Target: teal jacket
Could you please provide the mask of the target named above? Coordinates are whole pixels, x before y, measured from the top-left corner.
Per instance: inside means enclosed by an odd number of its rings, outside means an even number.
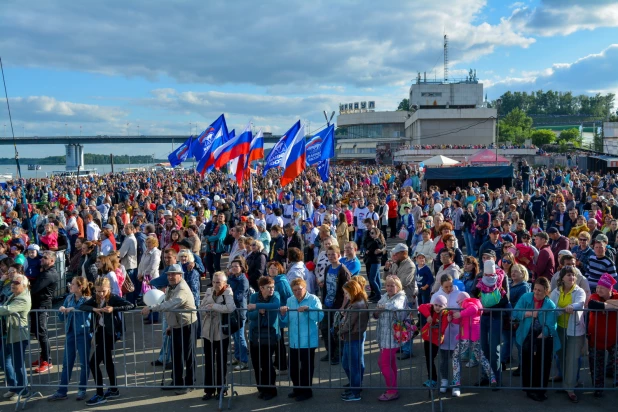
[[[212,244],[211,248],[211,252],[218,253],[222,253],[225,251],[225,247],[223,243],[228,231],[227,225],[223,224],[219,228],[216,236],[209,236],[207,241]]]
[[[532,325],[533,318],[524,316],[526,311],[534,310],[534,294],[530,292],[524,294],[517,303],[515,308],[512,313],[513,320],[518,320],[520,323],[516,333],[516,342],[521,346],[529,333]],[[553,311],[540,311],[538,314],[539,321],[544,327],[544,336],[553,336],[554,353],[558,351],[561,347],[560,341],[556,330],[557,324],[556,305],[547,297],[543,301],[542,309],[550,309]]]
[[[279,319],[280,295],[275,291],[273,295],[268,303],[259,302],[259,292],[253,293],[249,299],[249,304],[256,304],[256,309],[249,311],[247,316],[249,321],[249,339],[252,344],[269,345],[276,345],[279,339],[280,333]],[[259,309],[264,309],[266,313],[260,314]]]
[[[290,297],[287,301],[288,310],[284,316],[279,315],[282,326],[288,326],[289,347],[294,349],[309,348],[317,348],[319,344],[319,340],[318,323],[323,319],[324,315],[321,303],[318,297],[307,292],[300,303],[295,296]],[[297,309],[302,306],[308,306],[310,310],[303,312],[298,312]]]
[[[275,284],[275,291],[279,293],[281,305],[285,305],[288,299],[293,296],[292,290],[288,280],[286,274],[280,274],[274,278]]]

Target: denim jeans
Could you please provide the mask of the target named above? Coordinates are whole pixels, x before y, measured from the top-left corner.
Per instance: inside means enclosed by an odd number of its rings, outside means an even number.
[[[245,325],[243,325],[237,332],[233,334],[234,348],[234,358],[239,361],[243,363],[248,363],[248,357],[247,344],[245,336]]]
[[[381,288],[380,271],[381,263],[376,263],[371,265],[369,274],[368,278],[371,289],[377,301],[381,298]]]
[[[467,255],[475,257],[476,256],[474,248],[474,236],[469,231],[465,230],[464,230],[463,234],[464,236],[464,240],[466,247],[466,253]]]
[[[343,368],[349,380],[350,386],[350,391],[355,395],[359,395],[362,383],[365,366],[363,356],[363,340],[353,340],[351,341],[345,341],[343,345],[343,354],[341,362]]]
[[[81,334],[77,335],[71,330],[67,335],[65,341],[65,352],[63,362],[63,369],[61,375],[60,385],[57,392],[66,395],[68,391],[68,383],[70,381],[77,354],[79,354],[80,368],[80,373],[79,390],[83,391],[87,390],[89,371],[88,359],[89,359],[91,344],[91,338],[89,334]]]
[[[167,319],[163,315],[162,328],[162,336],[163,334],[162,342],[162,346],[159,355],[158,360],[165,365],[171,361],[171,338],[167,335],[166,331],[168,327]]]
[[[501,364],[500,353],[502,329],[502,322],[499,312],[494,312],[493,314],[481,316],[481,344],[483,352],[489,361],[490,365],[496,376],[496,381],[500,387],[501,381]]]
[[[365,251],[364,247],[362,243],[363,236],[365,232],[365,229],[359,229],[357,228],[355,232],[355,242],[358,246],[359,250],[359,252],[363,252]]]
[[[140,295],[142,287],[142,282],[138,280],[137,275],[138,269],[128,269],[127,272],[127,276],[129,276],[134,285],[134,291],[126,295],[126,299],[133,304],[135,304],[139,295]]]
[[[27,374],[25,366],[25,354],[29,341],[25,340],[14,343],[8,343],[4,346],[5,354],[5,370],[7,387],[13,392],[18,393],[26,387],[27,383]]]

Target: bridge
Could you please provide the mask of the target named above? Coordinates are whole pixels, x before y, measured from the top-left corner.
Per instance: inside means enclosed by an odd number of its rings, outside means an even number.
[[[96,136],[29,136],[10,138],[4,137],[0,139],[0,145],[12,145],[15,143],[18,145],[51,145],[64,144],[66,149],[66,163],[65,167],[67,171],[85,170],[83,157],[84,151],[84,144],[112,144],[147,143],[152,144],[175,143],[179,144],[184,142],[189,137],[185,135],[98,135]],[[279,140],[281,136],[274,136],[267,133],[264,137],[265,143],[275,143]]]
[[[16,145],[25,145],[60,144],[71,145],[98,144],[135,143],[182,143],[189,137],[185,135],[128,135],[98,135],[96,136],[37,136],[15,137]],[[279,140],[281,136],[265,135],[264,138],[265,143],[275,143]],[[0,139],[0,145],[13,145],[13,138],[4,137]]]

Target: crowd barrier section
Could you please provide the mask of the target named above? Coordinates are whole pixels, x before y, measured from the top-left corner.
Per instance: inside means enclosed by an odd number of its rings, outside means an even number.
[[[181,328],[164,330],[162,324],[146,325],[138,310],[120,313],[120,331],[112,322],[101,327],[97,315],[88,319],[97,325],[94,336],[75,310],[72,316],[63,315],[57,310],[32,310],[26,333],[30,338],[22,341],[6,330],[14,331],[15,314],[0,317],[0,326],[3,331],[0,381],[7,391],[16,392],[18,396],[16,408],[24,406],[37,390],[47,397],[64,385],[71,391],[87,389],[89,399],[99,389],[114,387],[122,389],[147,388],[169,390],[200,389],[216,398],[221,409],[227,395],[229,408],[238,388],[254,388],[265,394],[278,392],[285,397],[292,389],[297,394],[311,395],[312,390],[366,390],[398,391],[409,397],[410,391],[427,391],[420,397],[442,411],[445,394],[439,390],[443,379],[447,382],[446,391],[449,395],[454,387],[467,391],[523,390],[543,394],[545,390],[616,391],[618,372],[616,311],[582,310],[568,314],[561,310],[510,310],[483,309],[480,321],[479,352],[477,344],[465,345],[462,340],[451,341],[465,329],[476,328],[472,317],[459,318],[459,326],[453,321],[462,310],[458,308],[441,312],[438,324],[430,328],[423,322],[417,325],[419,334],[414,335],[410,322],[406,325],[412,337],[413,358],[397,361],[396,353],[401,344],[392,333],[393,323],[417,316],[416,310],[307,310],[307,316],[289,316],[296,311],[290,310],[287,319],[305,319],[306,323],[284,326],[282,340],[268,330],[269,322],[282,315],[279,310],[252,313],[238,309],[238,316],[252,319],[235,337],[211,341],[196,335],[202,328],[197,325],[206,315],[220,320],[220,313],[198,310],[198,321]],[[47,336],[53,370],[35,374],[33,362],[40,360],[46,341],[39,328],[30,328],[41,317],[47,317]],[[241,333],[245,338],[248,369],[238,370],[228,364],[242,345]],[[482,382],[485,357],[496,377],[497,385]],[[582,330],[578,322],[592,323],[593,334],[576,336]],[[435,329],[444,330],[442,346],[433,340]],[[98,387],[91,371],[104,367],[108,375],[99,374]],[[363,332],[356,326],[363,317],[369,317],[367,330]],[[172,371],[153,365],[156,360],[166,363],[171,361]],[[572,324],[572,328],[552,328],[556,318],[561,326]],[[562,384],[549,380],[549,376],[562,376]],[[556,339],[563,345],[560,351],[553,350]],[[180,317],[181,310],[161,314]],[[481,364],[477,367],[463,366],[476,360]],[[517,333],[517,329],[529,327],[530,333]],[[561,314],[578,319],[571,323]],[[224,329],[219,322],[218,333],[223,335]],[[211,331],[201,330],[202,336],[208,336]],[[252,329],[251,321],[260,326]],[[453,376],[454,369],[460,376]]]
[[[54,299],[60,299],[68,293],[67,284],[66,271],[67,273],[66,264],[66,254],[64,250],[62,251],[56,251],[55,254],[56,255],[55,268],[59,276],[56,289],[54,295]]]

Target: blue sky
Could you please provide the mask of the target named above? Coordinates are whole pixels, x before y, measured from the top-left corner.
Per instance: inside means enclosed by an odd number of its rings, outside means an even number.
[[[475,69],[491,100],[507,90],[567,89],[575,93],[617,92],[618,42],[618,3],[605,0],[541,0],[513,2],[490,0],[440,0],[422,3],[385,0],[378,2],[345,0],[303,2],[279,0],[256,2],[248,0],[203,2],[188,0],[180,2],[149,0],[90,2],[43,0],[28,5],[16,0],[6,0],[0,10],[0,49],[6,75],[16,135],[79,135],[80,129],[84,135],[138,134],[164,134],[189,135],[190,129],[203,129],[221,113],[225,113],[229,126],[242,129],[248,120],[267,131],[282,133],[300,117],[313,131],[324,124],[322,110],[337,110],[340,102],[375,100],[378,110],[393,110],[406,95],[417,71],[442,76],[442,37],[445,31],[450,37],[450,77],[464,77],[470,67]],[[169,151],[169,145],[87,145],[86,153],[154,154],[163,158]],[[63,146],[20,147],[21,157],[64,154]],[[0,107],[0,134],[9,120],[4,103]],[[8,149],[2,157],[12,157],[12,147]]]

